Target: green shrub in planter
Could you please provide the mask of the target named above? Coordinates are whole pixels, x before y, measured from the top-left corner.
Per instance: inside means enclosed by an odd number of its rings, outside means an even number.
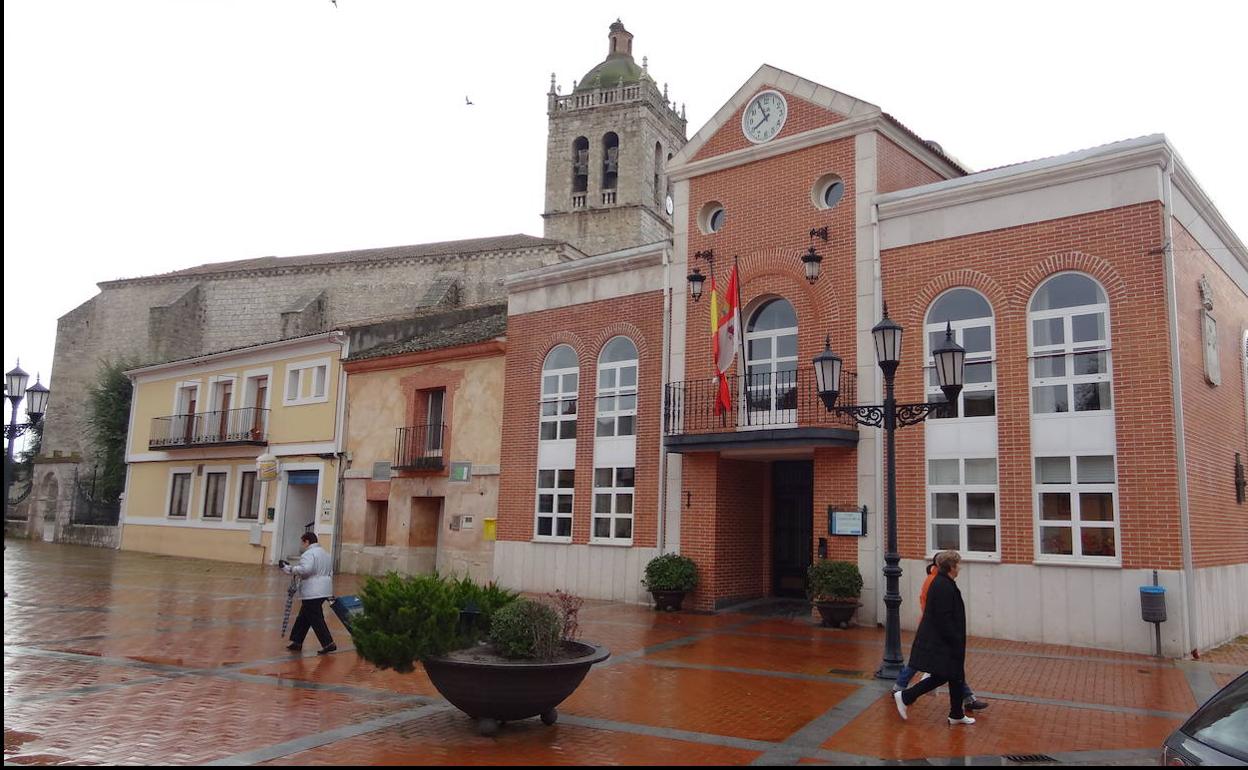
[[[653,591],[693,591],[698,584],[697,567],[693,559],[672,553],[656,557],[647,564],[642,582],[647,589]]]
[[[505,589],[492,582],[484,586],[478,585],[468,577],[449,580],[449,586],[456,605],[460,610],[476,610],[479,614],[476,619],[474,632],[466,642],[473,642],[488,634],[494,614],[503,607],[517,600],[520,594]]]
[[[381,668],[392,668],[400,672],[411,672],[416,661],[444,654],[463,645],[457,631],[460,613],[452,586],[437,576],[404,577],[391,572],[383,578],[369,578],[359,594],[364,611],[356,617],[352,625],[352,638],[360,656]]]
[[[501,608],[493,615],[489,637],[497,652],[505,657],[539,660],[551,660],[559,648],[564,622],[553,608],[543,603],[525,599],[519,599]]]
[[[808,597],[814,602],[829,601],[856,601],[860,595],[863,585],[863,580],[856,564],[844,561],[818,560],[808,568]]]

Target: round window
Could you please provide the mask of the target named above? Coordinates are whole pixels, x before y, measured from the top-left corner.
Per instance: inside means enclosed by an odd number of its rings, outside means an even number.
[[[710,201],[703,205],[698,215],[698,225],[703,234],[712,234],[722,229],[726,220],[726,211],[723,205],[717,201]]]
[[[826,174],[817,180],[811,191],[811,197],[812,203],[816,208],[825,210],[833,208],[839,204],[845,192],[844,181],[837,174]]]
[[[824,192],[823,199],[826,207],[831,208],[838,204],[844,192],[844,183],[838,180],[828,185]]]

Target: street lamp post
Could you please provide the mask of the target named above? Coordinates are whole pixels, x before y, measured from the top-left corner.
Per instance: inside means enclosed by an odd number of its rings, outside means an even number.
[[[954,341],[951,326],[947,325],[945,341],[932,352],[940,384],[947,401],[897,405],[894,393],[894,380],[900,357],[903,328],[889,317],[885,303],[882,320],[872,329],[877,361],[885,380],[885,397],[882,405],[836,406],[843,360],[830,349],[830,340],[825,342],[825,350],[813,359],[819,395],[827,410],[850,416],[860,425],[884,428],[887,474],[887,547],[883,572],[886,579],[885,603],[887,608],[885,650],[882,664],[875,674],[878,679],[896,679],[904,663],[901,652],[899,610],[901,602],[899,579],[902,573],[897,543],[895,429],[919,423],[932,414],[956,408],[956,400],[963,386],[965,350]]]
[[[6,396],[11,404],[11,418],[9,423],[5,425],[5,437],[7,441],[7,462],[5,475],[4,510],[7,520],[11,484],[13,479],[15,439],[37,426],[45,412],[49,394],[49,390],[39,382],[39,377],[34,385],[27,388],[29,375],[21,369],[20,364],[5,374],[5,386]],[[29,422],[19,424],[17,419],[18,407],[24,397],[29,399],[27,410]]]

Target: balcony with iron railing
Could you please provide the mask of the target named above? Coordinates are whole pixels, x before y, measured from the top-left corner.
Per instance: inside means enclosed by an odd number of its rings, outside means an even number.
[[[820,398],[813,369],[745,375],[732,375],[727,378],[732,408],[717,415],[715,407],[720,385],[717,378],[670,383],[665,387],[664,410],[664,437],[668,449],[677,452],[700,451],[751,446],[808,446],[819,445],[852,446],[857,444],[857,425],[852,417],[828,411]],[[856,374],[846,371],[841,375],[839,405],[854,405],[857,393]]]
[[[394,459],[392,467],[398,470],[442,470],[445,466],[443,457],[446,444],[447,426],[443,423],[430,424],[401,427],[396,430],[396,441]]]
[[[268,443],[267,433],[270,410],[253,407],[243,408],[191,414],[184,414],[153,418],[149,438],[149,449],[158,450],[178,449],[234,445],[264,445]]]

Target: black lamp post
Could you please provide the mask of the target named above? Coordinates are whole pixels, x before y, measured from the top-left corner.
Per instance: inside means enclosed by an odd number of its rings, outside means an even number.
[[[6,373],[5,386],[6,396],[11,404],[11,418],[9,424],[5,425],[5,436],[7,440],[7,462],[5,475],[4,510],[7,517],[14,456],[15,439],[38,425],[46,409],[49,391],[37,378],[36,384],[27,388],[29,375],[20,369],[20,361],[18,366]],[[17,422],[18,407],[24,396],[29,398],[27,410],[29,422],[21,424]]]
[[[924,421],[930,414],[956,408],[956,400],[963,386],[965,350],[955,342],[949,324],[943,344],[933,351],[939,381],[948,401],[940,403],[897,404],[894,395],[894,380],[900,357],[903,328],[888,317],[886,304],[882,320],[872,329],[877,361],[885,377],[885,397],[883,405],[836,406],[843,360],[830,349],[830,341],[825,341],[825,350],[813,359],[819,395],[827,410],[848,415],[861,425],[881,427],[885,430],[887,473],[887,547],[883,572],[886,578],[886,645],[882,664],[875,674],[878,679],[895,679],[904,663],[901,652],[899,609],[901,602],[899,579],[902,573],[897,543],[896,498],[895,429]]]

